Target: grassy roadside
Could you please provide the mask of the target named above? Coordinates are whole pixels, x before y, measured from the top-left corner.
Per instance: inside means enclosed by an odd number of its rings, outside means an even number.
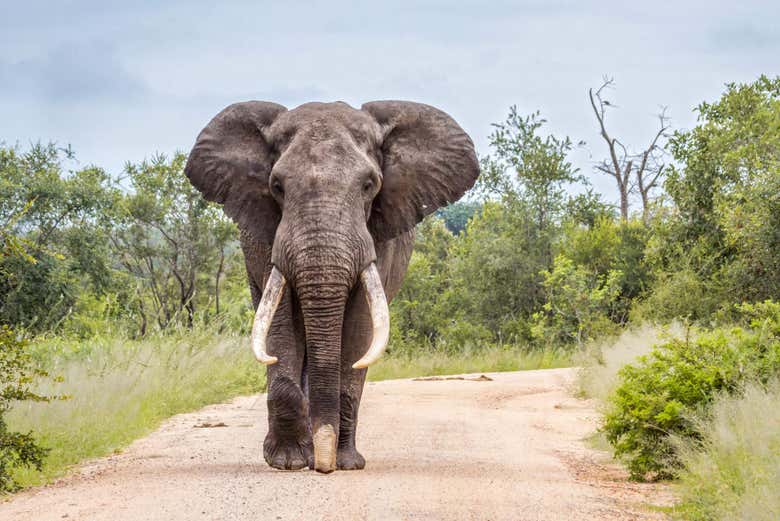
[[[261,392],[265,389],[265,373],[251,355],[247,338],[204,331],[189,331],[181,334],[135,341],[111,337],[79,342],[54,338],[36,340],[32,346],[35,354],[52,374],[62,376],[62,381],[43,383],[41,390],[47,394],[66,395],[69,399],[47,403],[22,403],[8,414],[10,428],[20,431],[32,430],[44,446],[51,449],[42,472],[18,468],[14,478],[24,487],[45,483],[63,474],[67,468],[82,461],[119,451],[133,441],[151,432],[170,416],[224,401],[236,396]],[[424,353],[413,357],[387,356],[369,371],[369,380],[376,380],[431,375],[551,368],[571,365],[569,357],[559,352],[527,352],[516,347],[504,347],[469,353]]]
[[[765,386],[749,382],[739,394],[722,394],[717,398],[708,414],[695,418],[702,433],[702,440],[676,440],[685,465],[678,488],[682,501],[674,513],[677,518],[692,521],[725,520],[776,521],[780,513],[780,493],[778,489],[780,477],[780,382],[776,380]]]
[[[516,347],[506,346],[487,348],[478,352],[456,353],[452,354],[442,352],[422,353],[413,357],[393,356],[385,357],[369,370],[368,379],[374,381],[432,375],[461,374],[465,373],[514,371],[568,367],[572,365],[571,357],[562,351],[539,350],[529,351]]]
[[[51,449],[42,472],[26,469],[16,470],[15,479],[23,486],[38,485],[60,475],[69,466],[89,458],[102,456],[120,450],[134,440],[151,432],[166,418],[239,395],[257,392],[265,387],[265,373],[259,370],[243,338],[204,332],[191,332],[186,335],[179,335],[135,341],[116,338],[100,338],[80,343],[56,339],[38,340],[32,345],[37,355],[54,375],[61,375],[62,383],[49,382],[41,389],[49,394],[66,395],[68,399],[47,403],[23,403],[13,409],[7,418],[12,429],[23,431],[32,430],[40,440],[42,445]]]
[[[637,477],[657,476],[659,467],[678,497],[678,502],[666,512],[674,519],[713,521],[747,520],[766,521],[780,519],[780,411],[780,376],[777,372],[780,362],[780,331],[776,304],[766,303],[760,306],[743,307],[742,311],[753,313],[748,327],[744,322],[688,331],[647,328],[626,331],[614,342],[595,347],[577,362],[581,366],[579,384],[581,394],[597,400],[604,415],[602,430],[589,441],[616,454],[629,468],[652,469]],[[628,442],[633,443],[631,451],[619,451]]]

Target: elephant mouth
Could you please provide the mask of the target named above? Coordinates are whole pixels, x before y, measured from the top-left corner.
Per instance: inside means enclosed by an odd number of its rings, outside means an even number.
[[[380,275],[374,261],[360,274],[360,280],[366,292],[366,297],[372,324],[372,341],[366,353],[356,362],[351,366],[355,369],[367,368],[378,360],[386,349],[389,337],[389,313],[387,301]],[[278,358],[269,354],[266,347],[268,334],[277,308],[281,300],[286,284],[285,276],[274,266],[265,287],[255,315],[251,337],[251,343],[254,354],[257,360],[264,365],[270,365],[277,362]]]

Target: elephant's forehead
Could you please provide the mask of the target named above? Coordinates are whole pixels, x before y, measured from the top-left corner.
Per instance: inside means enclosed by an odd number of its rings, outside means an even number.
[[[302,138],[313,144],[318,142],[352,140],[357,144],[367,148],[374,146],[378,143],[380,131],[379,126],[371,116],[363,111],[355,109],[343,102],[325,103],[314,102],[302,105],[280,115],[271,127],[271,132],[276,145],[281,148],[288,144],[294,139],[298,141]]]

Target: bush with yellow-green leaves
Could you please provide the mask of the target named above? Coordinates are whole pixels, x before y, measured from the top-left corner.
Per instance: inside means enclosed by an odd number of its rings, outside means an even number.
[[[5,415],[14,402],[28,400],[39,401],[50,401],[50,397],[38,394],[30,389],[36,378],[49,376],[46,372],[35,367],[33,360],[26,348],[26,342],[5,325],[0,330],[0,492],[15,490],[18,486],[12,475],[13,469],[20,467],[29,467],[41,470],[44,458],[48,451],[37,443],[31,432],[24,433],[11,431],[6,424]]]
[[[749,383],[764,384],[780,375],[780,304],[768,301],[760,304],[737,306],[737,312],[742,318],[740,325],[716,328],[710,331],[694,331],[682,338],[674,338],[655,347],[650,353],[623,367],[619,373],[619,383],[609,396],[603,429],[617,456],[624,461],[635,479],[676,477],[683,466],[674,439],[698,440],[702,438],[701,425],[693,419],[706,411],[721,393],[737,394]]]

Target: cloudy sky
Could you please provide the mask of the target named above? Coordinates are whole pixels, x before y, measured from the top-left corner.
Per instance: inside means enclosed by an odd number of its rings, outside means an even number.
[[[451,113],[472,136],[481,154],[488,153],[487,138],[491,123],[503,119],[510,105],[516,104],[522,113],[541,110],[550,131],[588,142],[573,158],[599,189],[608,189],[607,181],[592,173],[592,162],[605,154],[587,99],[587,88],[598,85],[606,73],[617,80],[609,99],[620,108],[608,114],[615,133],[638,148],[656,129],[655,115],[664,104],[675,128],[688,128],[696,121],[691,109],[702,100],[717,98],[727,81],[750,81],[762,73],[780,75],[780,1],[658,1],[653,2],[532,0],[448,0],[368,2],[162,1],[111,2],[94,0],[45,2],[0,0],[0,142],[24,145],[39,140],[71,144],[82,164],[94,163],[118,174],[126,161],[189,148],[205,123],[229,102],[252,99],[270,100],[292,107],[310,100],[343,100],[355,106],[373,99],[408,99],[432,104]]]

